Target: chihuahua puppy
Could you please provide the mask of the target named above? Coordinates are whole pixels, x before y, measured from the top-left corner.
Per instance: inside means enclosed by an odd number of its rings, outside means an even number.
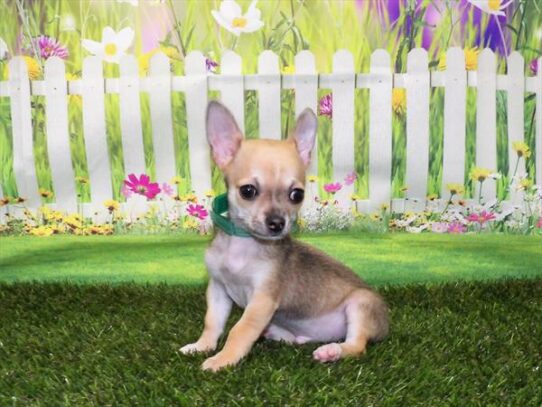
[[[372,290],[350,269],[322,252],[289,237],[289,233],[297,218],[304,196],[305,174],[315,141],[318,120],[312,110],[306,109],[298,118],[293,135],[285,141],[265,140],[245,140],[231,113],[220,103],[211,101],[207,110],[207,136],[214,160],[224,175],[228,191],[229,217],[233,223],[249,232],[251,237],[232,236],[219,229],[206,253],[205,260],[210,278],[206,294],[207,306],[203,332],[197,342],[185,346],[180,349],[183,354],[214,351],[228,319],[233,303],[244,309],[242,316],[229,333],[223,349],[205,361],[201,367],[205,370],[216,371],[227,366],[237,364],[250,350],[259,337],[295,344],[311,342],[324,342],[313,353],[314,359],[320,362],[331,362],[347,356],[357,356],[364,353],[368,342],[382,340],[388,333],[388,308],[382,298]]]

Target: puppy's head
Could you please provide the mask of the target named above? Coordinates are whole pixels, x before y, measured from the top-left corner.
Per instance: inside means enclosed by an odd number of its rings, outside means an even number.
[[[312,110],[306,109],[298,118],[294,132],[288,139],[283,141],[267,140],[245,140],[232,115],[226,107],[214,100],[209,105],[207,111],[207,136],[214,160],[224,174],[228,190],[229,214],[233,222],[246,229],[255,237],[267,240],[277,240],[285,237],[290,231],[304,198],[305,172],[309,162],[316,135],[317,119]]]

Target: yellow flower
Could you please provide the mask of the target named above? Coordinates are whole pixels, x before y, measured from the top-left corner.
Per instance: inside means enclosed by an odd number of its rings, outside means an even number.
[[[381,205],[381,210],[385,212],[386,211],[389,209],[389,204],[385,203]]]
[[[32,235],[37,236],[49,236],[53,234],[54,232],[55,231],[51,228],[46,226],[38,226],[38,227],[31,228],[29,233]]]
[[[83,106],[82,105],[82,96],[80,95],[69,95],[68,98],[69,102],[72,102],[79,107]],[[76,75],[71,73],[66,73],[65,77],[67,81],[73,81],[81,79]]]
[[[150,61],[154,55],[161,51],[163,53],[171,59],[175,59],[177,60],[182,59],[177,49],[173,47],[169,46],[161,46],[163,47],[156,48],[142,55],[138,58],[139,70],[140,75],[143,76],[147,75],[150,67]]]
[[[197,230],[199,229],[199,225],[197,221],[196,221],[194,217],[189,217],[188,219],[184,221],[183,225],[185,229],[192,229]]]
[[[183,178],[179,176],[174,176],[170,181],[171,184],[178,185],[182,183],[183,182]]]
[[[108,235],[112,234],[113,230],[112,226],[110,225],[92,225],[85,229],[85,233],[87,234],[98,235]]]
[[[282,68],[282,74],[287,75],[291,74],[295,74],[295,66],[293,65],[288,65]]]
[[[89,179],[85,177],[77,176],[76,179],[77,182],[81,184],[88,184],[89,180]]]
[[[42,71],[41,67],[38,61],[35,59],[29,56],[22,56],[26,64],[30,80],[36,80],[40,78]],[[7,63],[5,66],[4,75],[8,80],[9,78],[9,67]]]
[[[524,142],[520,141],[516,141],[512,143],[512,147],[514,151],[516,151],[518,157],[523,157],[527,158],[531,156],[531,152],[529,146]]]
[[[380,213],[376,212],[375,212],[370,215],[370,219],[374,221],[380,221],[381,219]]]
[[[492,171],[488,169],[478,167],[474,167],[470,172],[470,176],[471,180],[476,182],[477,181],[482,182],[492,174]]]
[[[82,220],[80,215],[78,214],[72,214],[64,218],[64,223],[73,229],[78,229],[82,227]]]
[[[314,183],[318,181],[318,176],[314,175],[309,175],[307,178],[309,182]]]
[[[469,48],[471,49],[466,48],[464,51],[465,61],[465,66],[466,70],[474,71],[477,70],[478,56],[478,55],[480,51],[476,48]]]
[[[43,188],[40,188],[39,190],[39,194],[44,198],[48,198],[52,197],[53,193],[50,191]]]
[[[447,188],[453,196],[454,195],[462,194],[465,192],[464,185],[456,183],[448,183],[447,186]]]
[[[205,196],[208,198],[212,198],[216,196],[216,194],[214,190],[212,189],[210,189],[205,192]]]
[[[465,66],[466,70],[470,70],[473,71],[477,70],[478,55],[480,51],[476,48],[465,48],[464,50]],[[439,59],[438,70],[446,70],[447,64],[446,54],[442,54]]]
[[[361,197],[360,196],[356,194],[352,194],[350,198],[351,198],[351,200],[355,202],[361,200]]]
[[[302,218],[298,218],[297,223],[297,224],[300,229],[304,229],[306,227],[307,223],[307,221],[306,220]]]
[[[7,205],[10,203],[10,197],[6,196],[5,198],[0,199],[0,207]]]
[[[438,195],[436,194],[431,194],[427,196],[427,200],[429,201],[433,201],[437,199],[438,199]]]
[[[110,199],[103,202],[104,206],[111,212],[118,210],[120,206],[119,202],[115,200]]]
[[[190,202],[195,203],[197,203],[197,197],[196,195],[192,193],[190,193],[183,195],[181,198],[182,201]]]
[[[523,178],[519,183],[518,188],[518,190],[526,190],[530,188],[533,184],[533,182],[532,180],[527,178]]]
[[[401,115],[405,113],[406,109],[406,90],[403,88],[394,88],[392,94],[392,108],[395,113],[399,115]]]

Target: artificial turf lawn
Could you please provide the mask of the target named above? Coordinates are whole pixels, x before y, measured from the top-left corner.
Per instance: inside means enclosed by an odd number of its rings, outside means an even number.
[[[322,366],[310,359],[316,344],[294,347],[272,342],[260,342],[239,366],[215,375],[199,371],[205,356],[183,357],[177,348],[198,338],[205,310],[203,252],[209,239],[196,236],[145,236],[18,238],[0,238],[0,345],[0,405],[241,405],[246,406],[269,405],[504,405],[539,406],[542,402],[542,240],[538,237],[485,235],[469,236],[340,234],[302,237],[351,266],[368,281],[377,285],[391,307],[392,333],[384,342],[370,347],[367,356]],[[531,278],[523,281],[457,282],[461,280],[493,279],[512,276]],[[241,315],[238,309],[230,319],[230,327]],[[430,285],[402,285],[416,282]]]
[[[437,405],[496,405],[539,406],[542,402],[542,278],[520,281],[475,282],[428,286],[421,285],[380,287],[391,308],[392,333],[384,342],[371,346],[364,357],[321,366],[310,359],[315,344],[294,347],[274,342],[260,341],[241,365],[216,374],[199,371],[205,356],[183,356],[177,351],[180,346],[196,339],[200,331],[205,308],[204,291],[201,286],[133,285],[10,284],[0,287],[0,405],[160,405],[205,406],[233,405],[250,406],[288,405],[292,406]],[[237,310],[229,325],[240,316]]]
[[[485,235],[466,235],[462,236],[427,234],[414,235],[404,234],[371,234],[346,233],[342,234],[305,235],[302,239],[320,248],[347,264],[372,285],[488,279],[507,277],[527,277],[542,276],[542,240],[541,236]],[[31,281],[66,281],[80,283],[120,282],[190,284],[204,282],[206,274],[203,262],[203,254],[210,238],[191,235],[170,235],[166,236],[118,236],[100,237],[54,236],[45,238],[33,237],[0,237],[0,282]]]

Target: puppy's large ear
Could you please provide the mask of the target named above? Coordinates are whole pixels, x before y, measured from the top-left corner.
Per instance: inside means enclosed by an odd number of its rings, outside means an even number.
[[[311,152],[314,147],[317,129],[317,118],[313,111],[309,108],[306,108],[300,115],[297,120],[293,136],[297,150],[305,166],[308,166],[311,158]]]
[[[212,150],[213,158],[217,165],[222,171],[230,163],[240,146],[243,136],[231,112],[223,105],[216,101],[212,101],[207,105],[206,126],[207,138]]]

